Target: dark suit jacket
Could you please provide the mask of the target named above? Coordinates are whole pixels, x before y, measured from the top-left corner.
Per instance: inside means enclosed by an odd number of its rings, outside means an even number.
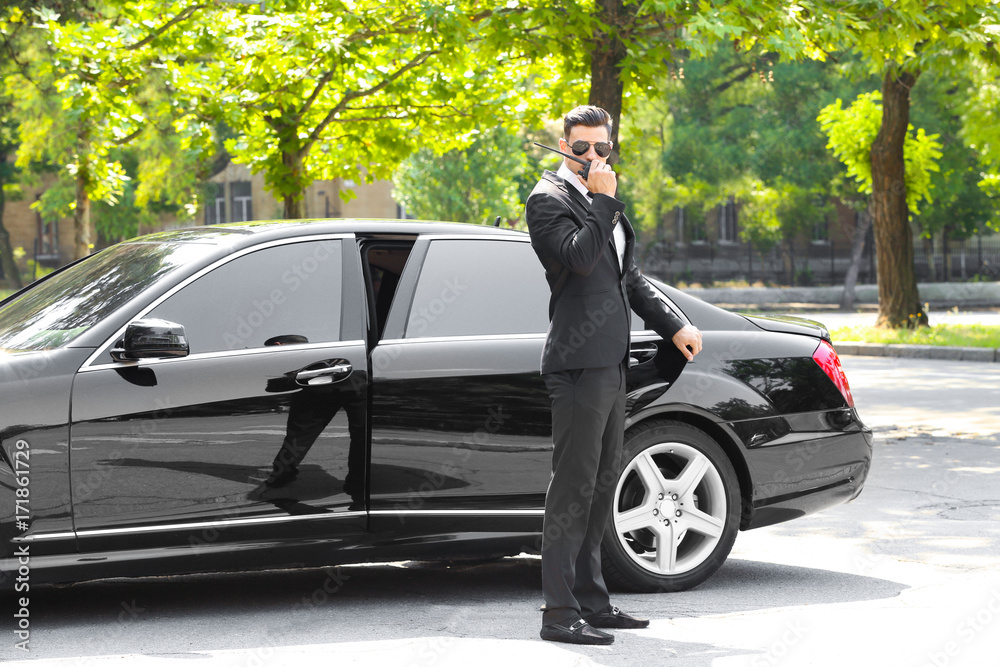
[[[542,373],[573,369],[613,366],[625,360],[629,351],[631,309],[641,316],[667,342],[685,324],[657,298],[653,288],[640,273],[633,260],[635,235],[624,213],[625,204],[613,197],[597,193],[591,202],[554,172],[546,171],[526,202],[526,217],[532,245],[544,268],[552,294],[549,307],[550,324],[541,359]],[[611,238],[615,222],[624,226],[626,245],[622,272]]]

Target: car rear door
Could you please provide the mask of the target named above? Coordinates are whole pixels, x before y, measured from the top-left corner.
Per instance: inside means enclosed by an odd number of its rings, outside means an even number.
[[[383,337],[372,353],[371,511],[373,528],[387,530],[420,517],[464,517],[472,530],[487,530],[500,524],[481,522],[483,516],[536,519],[541,516],[551,465],[551,427],[549,397],[540,373],[540,354],[546,331],[549,292],[544,274],[526,236],[436,236],[421,237],[413,248],[396,293]]]
[[[199,547],[207,553],[228,551],[234,542],[260,546],[283,540],[336,541],[365,530],[365,461],[367,441],[367,367],[363,289],[356,245],[351,235],[280,241],[242,251],[203,270],[166,294],[140,315],[183,324],[191,349],[189,357],[120,362],[111,359],[107,345],[77,374],[72,391],[71,461],[73,517],[81,551],[131,550],[155,547]],[[267,552],[245,548],[244,560]]]

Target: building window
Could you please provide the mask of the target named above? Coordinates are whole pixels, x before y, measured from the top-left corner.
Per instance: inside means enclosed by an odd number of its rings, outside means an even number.
[[[830,242],[829,235],[829,226],[828,222],[825,218],[821,218],[814,223],[812,231],[812,243],[820,245],[823,244],[827,244]]]
[[[735,203],[731,199],[720,206],[719,215],[719,241],[722,243],[737,243],[737,219]]]
[[[236,181],[231,183],[232,201],[232,222],[236,222],[249,221],[253,220],[252,203],[252,185],[250,181]]]
[[[205,219],[205,225],[221,224],[226,222],[226,213],[225,190],[224,185],[216,183],[211,183],[208,188],[208,192],[206,196]]]
[[[687,215],[685,210],[683,217],[683,231],[685,235],[683,238],[687,241],[693,244],[705,244],[707,240],[706,222],[704,218],[704,214],[694,216],[693,218]]]

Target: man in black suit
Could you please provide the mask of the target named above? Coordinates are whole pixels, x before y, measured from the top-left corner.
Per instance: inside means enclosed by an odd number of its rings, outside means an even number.
[[[560,148],[592,162],[586,181],[577,174],[578,164],[566,159],[556,173],[546,171],[526,202],[526,218],[533,247],[545,270],[552,293],[549,309],[550,324],[540,366],[552,401],[553,451],[552,475],[546,497],[542,547],[543,616],[541,638],[579,644],[611,644],[615,636],[595,628],[643,628],[650,622],[635,618],[612,605],[601,571],[600,544],[611,513],[624,435],[625,376],[629,351],[631,308],[666,340],[673,342],[689,361],[702,349],[701,333],[665,307],[633,262],[635,235],[624,213],[625,204],[616,199],[617,178],[605,159],[610,155],[611,117],[603,108],[582,105],[565,116]]]

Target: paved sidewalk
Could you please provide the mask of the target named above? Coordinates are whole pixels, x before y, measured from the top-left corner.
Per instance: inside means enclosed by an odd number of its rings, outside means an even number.
[[[153,655],[132,654],[17,661],[4,663],[11,667],[133,667],[223,667],[340,667],[402,667],[421,665],[440,667],[509,667],[513,665],[546,665],[550,667],[601,667],[587,657],[550,643],[531,641],[464,638],[448,636],[405,639],[225,650],[212,650]]]

